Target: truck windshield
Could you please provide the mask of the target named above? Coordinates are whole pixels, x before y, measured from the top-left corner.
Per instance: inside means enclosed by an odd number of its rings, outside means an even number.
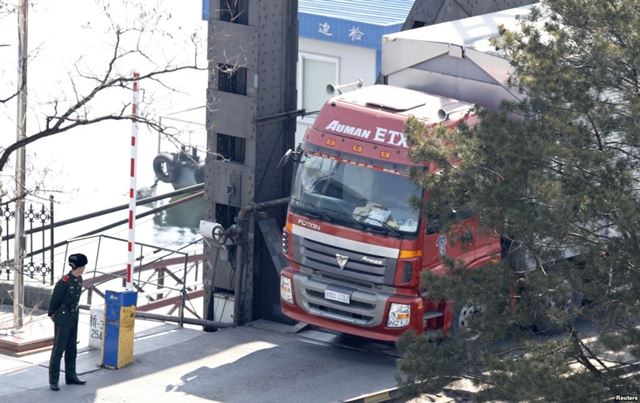
[[[419,211],[412,206],[411,200],[421,196],[420,188],[415,184],[408,177],[314,155],[305,155],[303,163],[299,165],[294,184],[290,206],[295,212],[318,219],[350,227],[393,236],[414,235],[418,232]]]

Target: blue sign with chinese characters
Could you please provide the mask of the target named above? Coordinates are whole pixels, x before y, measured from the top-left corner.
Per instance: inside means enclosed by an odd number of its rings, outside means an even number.
[[[397,32],[401,29],[412,7],[415,0],[351,0],[347,1],[335,0],[299,0],[299,9],[298,13],[299,23],[299,36],[314,39],[380,50],[382,35]],[[202,0],[202,20],[208,20],[211,1],[216,10],[216,5],[219,0]]]
[[[412,7],[415,0],[298,0],[299,36],[306,38],[372,49],[376,50],[376,75],[380,73],[381,59],[381,46],[382,36],[388,34],[400,31]],[[202,20],[209,20],[210,4],[214,4],[211,10],[216,10],[220,0],[202,0]]]
[[[300,37],[345,44],[355,46],[380,50],[382,36],[386,34],[396,32],[401,29],[402,24],[387,26],[381,26],[360,22],[340,19],[319,15],[307,14],[299,13],[299,33]]]

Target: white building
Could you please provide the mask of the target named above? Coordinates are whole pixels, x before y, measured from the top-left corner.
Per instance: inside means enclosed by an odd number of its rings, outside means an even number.
[[[401,30],[416,0],[298,0],[299,52],[297,74],[298,108],[311,112],[318,111],[326,100],[331,96],[325,91],[328,84],[344,84],[362,80],[365,86],[374,84],[380,73],[381,67],[381,41],[383,35],[397,32]],[[298,119],[296,131],[296,144],[301,141],[307,127],[313,123],[315,115],[312,113]],[[227,0],[202,0],[202,19],[207,21],[211,1],[215,9],[221,9]]]
[[[383,35],[400,31],[412,7],[415,0],[299,0],[299,29],[298,88],[298,108],[304,108],[308,112],[318,111],[330,96],[326,91],[327,84],[345,84],[361,79],[365,86],[373,84],[379,75],[381,66],[381,40]],[[315,115],[311,114],[298,119],[296,134],[296,143],[300,142],[308,126],[312,124]]]

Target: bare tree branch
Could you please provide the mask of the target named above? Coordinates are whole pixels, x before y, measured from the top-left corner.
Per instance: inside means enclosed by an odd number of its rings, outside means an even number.
[[[0,104],[3,103],[9,102],[10,100],[14,98],[18,95],[20,91],[17,91],[15,92],[9,96],[3,99],[0,99]]]
[[[72,117],[78,110],[86,105],[96,97],[100,93],[107,89],[116,87],[129,88],[127,84],[131,83],[135,80],[131,77],[120,76],[103,82],[70,107],[60,116],[50,116],[48,119],[56,122],[51,126],[47,126],[43,131],[29,136],[12,144],[3,150],[0,156],[0,172],[4,167],[8,159],[12,153],[18,149],[34,142],[40,139],[70,130],[79,126],[87,125],[109,120],[132,120],[132,116],[125,116],[123,111],[118,115],[107,115],[89,119],[73,119]],[[193,65],[188,66],[169,67],[162,70],[154,71],[144,74],[139,77],[139,81],[156,79],[160,76],[186,70],[203,70],[206,68]],[[137,117],[138,121],[144,122],[143,118]],[[68,126],[64,124],[71,122]]]
[[[100,0],[96,0],[101,14],[106,17],[100,29],[112,36],[105,47],[100,48],[100,41],[96,42],[96,46],[69,63],[68,71],[62,81],[67,84],[63,93],[51,95],[38,103],[46,109],[35,124],[29,136],[5,147],[0,147],[0,174],[6,169],[13,152],[39,140],[72,130],[109,121],[136,121],[144,124],[150,129],[169,139],[172,144],[184,145],[178,136],[181,132],[169,126],[151,113],[133,118],[130,112],[130,101],[133,79],[130,65],[141,64],[138,82],[147,84],[141,95],[140,104],[150,103],[149,99],[155,89],[166,90],[176,93],[181,91],[180,86],[173,83],[169,76],[184,71],[207,71],[207,60],[199,60],[199,55],[203,53],[199,48],[203,44],[198,33],[181,32],[181,36],[165,31],[166,23],[171,18],[170,14],[145,1],[126,2],[122,5]],[[185,51],[166,55],[162,52],[163,46],[157,47],[159,38],[173,41],[182,40],[181,47]],[[0,0],[0,20],[8,13],[14,13],[12,0]],[[104,102],[113,96],[115,90],[122,94],[122,106],[116,99],[115,106],[104,106]],[[9,103],[21,92],[14,87],[11,94],[0,99],[0,104]],[[128,16],[135,15],[134,19],[118,20],[121,6],[125,6]],[[21,198],[35,190],[16,189],[14,197]],[[30,50],[29,61],[33,63],[40,47]],[[100,58],[101,62],[95,63],[95,56]],[[87,30],[88,24],[81,27]]]

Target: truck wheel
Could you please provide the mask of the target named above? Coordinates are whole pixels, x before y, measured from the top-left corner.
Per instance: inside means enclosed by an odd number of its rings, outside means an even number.
[[[564,329],[563,324],[554,319],[550,316],[548,311],[555,309],[562,311],[564,314],[571,315],[571,310],[578,308],[582,305],[582,296],[578,292],[571,290],[570,284],[565,279],[559,286],[560,291],[559,294],[560,297],[555,299],[548,295],[545,298],[545,303],[547,310],[540,317],[536,318],[533,324],[534,332],[541,334],[554,334],[562,332]]]
[[[453,321],[451,327],[451,334],[454,338],[458,336],[470,341],[478,338],[479,334],[478,329],[473,329],[472,319],[475,313],[479,312],[480,308],[476,306],[468,304],[464,304],[453,317]]]

